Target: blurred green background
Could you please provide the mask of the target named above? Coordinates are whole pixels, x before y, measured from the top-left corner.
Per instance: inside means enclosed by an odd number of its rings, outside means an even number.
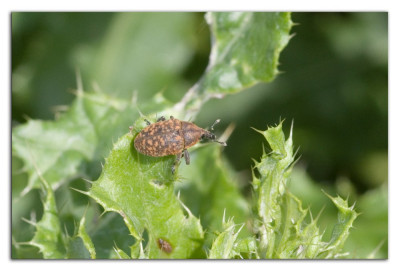
[[[363,214],[358,218],[346,248],[352,253],[366,257],[382,244],[375,257],[386,258],[388,238],[387,220],[388,142],[388,13],[363,12],[359,13],[292,13],[292,20],[296,23],[291,32],[295,34],[281,55],[279,69],[282,73],[270,84],[261,84],[239,94],[207,102],[195,122],[204,127],[208,126],[217,118],[222,118],[216,133],[222,133],[229,123],[234,123],[235,127],[224,153],[238,173],[243,193],[250,196],[250,187],[252,158],[259,159],[262,153],[263,137],[249,127],[263,129],[285,119],[285,130],[288,135],[291,122],[295,122],[293,138],[301,156],[292,177],[291,188],[316,215],[324,205],[326,217],[320,222],[328,228],[337,213],[320,188],[332,194],[338,193],[356,203],[356,209]],[[61,110],[74,99],[73,91],[76,87],[76,71],[81,74],[85,91],[100,89],[104,92],[128,99],[137,91],[139,104],[161,90],[168,99],[176,103],[201,76],[207,66],[210,49],[210,34],[203,13],[12,13],[12,126],[23,124],[27,118],[53,120],[56,110]],[[13,169],[19,167],[13,160]]]

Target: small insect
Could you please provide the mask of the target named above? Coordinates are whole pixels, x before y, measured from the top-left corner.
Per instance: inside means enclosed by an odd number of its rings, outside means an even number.
[[[137,151],[145,155],[155,157],[160,157],[170,155],[176,155],[176,159],[174,164],[172,167],[172,174],[174,174],[176,166],[184,155],[187,166],[190,164],[190,157],[187,149],[195,144],[202,139],[207,139],[218,143],[226,147],[226,143],[217,141],[215,135],[209,131],[201,128],[190,122],[183,121],[176,119],[171,116],[169,120],[167,120],[163,117],[159,118],[156,123],[151,124],[148,120],[145,120],[148,126],[143,129],[137,136],[134,141],[134,145]],[[214,126],[221,121],[218,118],[210,128],[211,132]]]
[[[164,253],[170,254],[172,251],[172,247],[170,243],[165,240],[164,240],[161,238],[160,237],[157,241],[157,244],[161,251],[166,252]]]

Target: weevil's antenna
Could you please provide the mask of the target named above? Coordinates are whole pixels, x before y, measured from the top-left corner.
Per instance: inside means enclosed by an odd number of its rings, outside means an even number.
[[[210,130],[211,131],[215,130],[214,129],[214,126],[217,124],[222,120],[218,119],[211,125]],[[212,136],[214,137],[213,141],[218,143],[224,146],[227,146],[226,142],[217,141],[215,138],[215,135]]]
[[[211,125],[210,130],[213,131],[214,130],[214,126],[220,122],[220,119],[218,119]]]

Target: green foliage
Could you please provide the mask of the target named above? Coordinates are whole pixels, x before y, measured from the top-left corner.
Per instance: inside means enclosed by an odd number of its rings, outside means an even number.
[[[42,253],[44,259],[86,259],[90,257],[95,260],[96,254],[95,249],[91,240],[85,229],[85,217],[82,218],[77,229],[77,233],[70,237],[65,233],[62,232],[59,214],[56,204],[54,193],[47,181],[40,176],[41,182],[45,196],[45,200],[43,203],[43,215],[40,221],[36,223],[33,221],[26,221],[29,223],[34,225],[36,229],[33,239],[25,244],[27,244],[39,248],[39,252]]]
[[[278,72],[277,66],[279,54],[289,41],[289,32],[292,26],[289,13],[270,13],[266,14],[262,13],[240,12],[207,13],[207,20],[211,27],[214,40],[208,70],[202,82],[204,91],[215,94],[236,92],[245,87],[248,87],[260,81],[268,82],[272,80]]]
[[[187,208],[186,218],[180,204],[174,193],[173,178],[171,167],[175,159],[170,157],[160,158],[147,157],[138,153],[133,145],[134,136],[128,133],[116,142],[113,150],[106,160],[100,179],[96,180],[87,194],[103,206],[105,211],[111,211],[118,212],[123,218],[131,234],[140,242],[143,238],[143,231],[147,229],[148,240],[144,255],[149,258],[158,258],[164,256],[158,247],[157,242],[159,238],[166,240],[174,247],[171,254],[165,256],[176,258],[187,258],[196,257],[195,252],[200,246],[204,235],[198,219],[193,216]]]
[[[290,13],[224,12],[207,13],[206,18],[212,33],[212,45],[209,62],[206,72],[199,82],[187,92],[181,103],[177,104],[176,108],[180,110],[184,109],[191,112],[190,117],[194,116],[204,103],[211,98],[216,97],[221,98],[228,94],[236,93],[259,82],[267,82],[272,80],[278,73],[278,62],[279,54],[289,41],[289,32],[292,26],[292,22],[290,18]]]
[[[225,230],[220,234],[219,234],[213,243],[208,258],[211,259],[226,259],[233,258],[239,255],[237,250],[237,246],[235,242],[237,238],[239,233],[243,227],[243,226],[235,232],[235,226],[232,219],[225,223],[225,214],[222,223]]]
[[[348,237],[349,241],[344,244],[344,249],[349,252],[349,258],[359,257],[373,259],[388,258],[388,223],[387,225],[388,217],[388,190],[385,185],[370,191],[357,199],[357,208],[361,214],[354,223],[354,229]],[[368,239],[364,237],[368,235]]]
[[[78,232],[78,236],[80,237],[85,247],[90,254],[90,256],[92,259],[96,259],[96,253],[94,245],[89,235],[87,234],[85,226],[85,217],[83,216],[79,224]]]
[[[309,217],[301,201],[288,190],[288,183],[294,163],[292,131],[286,140],[281,124],[261,132],[273,151],[263,154],[260,162],[256,162],[253,173],[253,212],[238,183],[237,173],[221,154],[222,146],[212,144],[191,149],[191,166],[181,165],[175,174],[170,173],[175,157],[148,157],[137,152],[133,144],[135,136],[145,126],[144,119],[154,121],[162,115],[185,119],[194,118],[207,100],[239,92],[259,82],[269,82],[276,77],[279,54],[288,42],[292,24],[289,13],[234,13],[208,13],[206,17],[212,33],[212,48],[208,67],[202,78],[186,94],[180,102],[173,104],[159,93],[141,102],[123,86],[137,83],[136,87],[157,89],[166,82],[172,82],[190,54],[189,41],[181,40],[173,53],[162,46],[167,30],[183,25],[167,37],[169,45],[188,32],[184,25],[190,21],[186,15],[179,15],[170,21],[161,16],[164,23],[151,42],[155,47],[147,46],[145,38],[157,14],[141,15],[134,19],[123,13],[114,22],[109,41],[120,45],[121,52],[106,43],[99,50],[102,56],[93,70],[101,79],[100,86],[106,90],[84,91],[79,79],[76,98],[70,107],[54,121],[30,120],[25,124],[13,127],[12,140],[13,159],[24,166],[19,170],[26,175],[26,184],[21,190],[21,182],[13,195],[22,201],[43,185],[46,197],[40,222],[32,222],[36,231],[31,241],[23,242],[13,239],[13,256],[24,258],[21,247],[27,245],[39,248],[40,255],[46,259],[74,258],[93,259],[100,258],[139,259],[172,258],[176,259],[197,258],[336,258],[344,255],[342,250],[357,214],[342,197],[329,197],[338,209],[338,220],[328,241],[323,240],[324,235],[317,225],[318,218]],[[124,63],[140,56],[150,61],[133,71],[108,77],[109,68],[101,63]],[[144,31],[136,28],[126,31],[132,20],[144,26]],[[160,247],[160,239],[169,244],[173,250],[168,251]],[[155,51],[164,56],[156,66],[158,57],[151,54]],[[136,40],[142,40],[134,49],[128,45]],[[152,82],[154,77],[164,77],[165,81]]]
[[[46,194],[46,198],[43,204],[43,208],[44,210],[42,218],[35,226],[36,230],[35,234],[33,238],[28,244],[39,248],[39,250],[43,255],[43,259],[62,259],[66,257],[66,241],[64,235],[62,234],[62,230],[58,215],[58,211],[56,206],[54,194],[49,184],[42,178],[42,183],[44,187],[44,193]]]
[[[221,218],[224,214],[228,217],[234,217],[237,223],[244,223],[250,218],[250,206],[238,187],[238,178],[234,175],[234,171],[223,157],[221,153],[221,147],[215,144],[211,144],[201,146],[192,153],[190,167],[183,164],[180,168],[180,174],[185,177],[175,184],[175,191],[180,194],[180,198],[185,202],[194,215],[201,218],[201,223],[203,227],[211,231],[206,233],[206,243],[208,244],[212,241],[210,232],[219,231],[223,231],[225,227],[222,222]],[[246,228],[240,232],[244,236],[249,233]]]
[[[353,194],[346,193],[340,196],[347,197],[349,202],[356,202],[357,213],[359,214],[353,224],[354,229],[352,229],[343,248],[348,254],[342,256],[349,259],[359,258],[363,259],[370,258],[376,259],[387,258],[388,244],[388,228],[387,224],[388,218],[387,191],[387,187],[383,186],[356,197],[357,196]],[[327,193],[321,193],[321,186],[314,182],[306,173],[304,168],[298,167],[294,167],[291,176],[291,180],[288,185],[289,190],[299,198],[304,206],[308,206],[310,211],[314,217],[318,217],[318,223],[321,229],[324,229],[323,238],[326,242],[330,241],[338,219],[338,210],[330,198],[326,194],[334,194],[335,192],[331,186],[322,186]]]
[[[280,124],[265,131],[258,131],[265,137],[272,151],[268,155],[264,152],[260,162],[256,162],[255,167],[258,171],[253,174],[253,182],[255,206],[259,220],[256,224],[256,228],[260,235],[260,239],[258,251],[258,256],[262,258],[335,258],[340,256],[341,249],[348,236],[351,227],[358,214],[349,206],[347,202],[339,197],[334,198],[329,196],[338,209],[338,221],[332,234],[331,240],[327,243],[322,241],[322,234],[317,225],[317,219],[310,218],[310,223],[306,222],[307,210],[303,209],[299,199],[288,191],[287,182],[290,176],[294,161],[292,135],[292,129],[286,141],[282,129],[282,122]]]
[[[62,115],[55,121],[30,120],[25,124],[14,128],[12,133],[13,149],[13,155],[22,159],[24,163],[24,169],[29,175],[28,184],[22,193],[25,194],[33,188],[39,187],[39,178],[34,163],[39,168],[43,176],[52,186],[56,187],[69,180],[78,176],[84,176],[82,166],[90,161],[99,161],[100,157],[105,156],[109,150],[113,136],[129,125],[129,121],[118,118],[120,114],[137,115],[132,104],[126,101],[117,99],[101,93],[90,93],[78,90],[76,99],[66,113]]]
[[[167,87],[174,88],[182,88],[179,83],[178,76],[187,63],[193,53],[194,34],[191,30],[193,26],[193,16],[188,13],[135,13],[135,17],[130,13],[121,13],[115,19],[112,26],[105,37],[105,41],[99,49],[98,56],[90,68],[90,77],[95,78],[97,83],[104,92],[126,99],[130,99],[132,89],[138,90],[140,94],[139,99],[142,100],[151,98],[152,94]],[[135,66],[131,63],[141,63]]]

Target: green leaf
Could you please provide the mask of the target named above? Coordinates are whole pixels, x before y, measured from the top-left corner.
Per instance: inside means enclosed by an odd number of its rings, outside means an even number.
[[[232,218],[227,221],[229,222],[225,222],[225,213],[222,222],[224,231],[217,236],[212,245],[208,258],[213,259],[228,259],[233,258],[240,254],[236,250],[236,240],[240,231],[244,225],[237,231],[235,233],[235,225]]]
[[[67,251],[66,258],[69,259],[89,259],[90,255],[84,244],[83,240],[79,237],[78,236],[68,237]]]
[[[144,251],[143,246],[143,241],[139,241],[137,242],[131,246],[131,257],[129,258],[138,259],[149,259],[148,253]]]
[[[338,209],[338,222],[334,229],[330,242],[322,242],[323,235],[316,224],[318,219],[309,218],[311,222],[307,222],[307,210],[303,210],[301,201],[287,190],[287,183],[290,177],[294,161],[292,135],[292,129],[287,140],[283,134],[282,123],[265,131],[258,131],[265,137],[271,148],[271,152],[267,154],[264,152],[260,162],[256,162],[255,168],[258,172],[253,172],[253,184],[255,200],[255,209],[260,220],[255,222],[260,238],[258,250],[258,255],[262,258],[336,258],[344,256],[341,250],[357,215],[353,208],[348,206],[347,202],[339,197],[334,198],[329,196]]]
[[[120,98],[130,98],[134,89],[139,91],[139,100],[144,101],[149,99],[156,93],[163,89],[169,89],[174,92],[185,93],[182,84],[181,74],[191,60],[194,51],[196,31],[193,14],[185,12],[154,12],[138,13],[116,13],[104,38],[89,67],[90,73],[89,78],[94,79],[105,93],[116,95]]]
[[[349,258],[363,258],[388,259],[388,189],[387,185],[382,185],[382,186],[368,192],[357,199],[357,208],[361,214],[354,224],[355,230],[352,231],[345,245],[344,249],[350,253]]]
[[[125,50],[117,53],[117,58],[111,57],[108,44],[101,50],[106,59],[100,58],[96,73],[103,80],[101,88],[105,85],[105,93],[118,93],[118,98],[99,92],[84,92],[78,86],[77,97],[65,114],[60,114],[56,122],[31,120],[13,129],[13,155],[23,161],[23,170],[28,174],[28,182],[21,195],[25,195],[34,188],[40,187],[39,174],[49,181],[49,187],[55,189],[76,177],[98,176],[103,158],[113,148],[105,163],[100,177],[86,194],[103,206],[105,212],[112,211],[120,214],[130,234],[120,228],[115,233],[104,236],[107,226],[114,225],[112,221],[103,223],[107,214],[101,217],[101,226],[91,223],[89,227],[90,238],[81,221],[78,233],[71,238],[66,238],[60,233],[60,257],[127,258],[127,244],[133,237],[137,240],[130,246],[132,258],[190,258],[203,257],[204,234],[200,223],[174,194],[175,178],[170,171],[174,157],[152,158],[138,154],[132,144],[134,135],[144,127],[143,116],[139,117],[139,110],[130,99],[130,92],[120,82],[140,82],[141,87],[162,88],[153,81],[154,62],[150,61],[136,71],[134,77],[124,65],[113,71],[122,77],[116,81],[117,76],[108,76],[109,70],[102,68],[116,65],[106,65],[123,56],[127,64],[133,55],[125,57],[123,51],[130,50],[130,42],[125,42],[124,31],[120,31],[113,41],[124,46]],[[161,115],[171,115],[183,119],[198,111],[193,105],[201,104],[210,98],[236,92],[260,81],[272,80],[276,73],[278,55],[287,42],[291,23],[289,13],[209,13],[209,22],[215,37],[209,66],[205,75],[180,103],[174,107],[160,95],[148,102],[141,102],[140,107],[150,121]],[[201,176],[210,179],[215,178],[215,182],[205,185],[204,179],[200,180],[198,189],[204,192],[195,205],[207,203],[206,193],[214,192],[209,211],[200,208],[199,216],[204,218],[204,224],[211,229],[225,229],[220,223],[221,212],[225,209],[228,214],[241,222],[247,219],[247,207],[235,184],[229,169],[219,157],[219,152],[200,153],[199,161],[204,164],[208,158],[217,160],[216,167]],[[164,55],[159,76],[172,79],[170,67],[175,67],[173,74],[177,75],[188,57],[185,41],[173,51],[178,54],[180,64],[177,68],[174,57]],[[237,244],[247,254],[255,253],[255,239],[251,237],[237,240]],[[182,15],[164,25],[182,25],[185,30],[179,29],[176,33],[185,33],[186,16]],[[115,22],[114,28],[118,30],[128,26],[130,19],[122,14]],[[172,246],[171,253],[160,248],[158,243],[160,238]],[[127,130],[136,119],[132,133],[121,137],[113,147],[112,142]],[[152,20],[140,15],[134,19],[150,27]],[[126,40],[136,41],[135,28]],[[98,248],[98,244],[105,245],[99,239],[106,239],[108,246]],[[240,85],[233,81],[235,75]],[[250,234],[245,229],[241,233]]]
[[[257,251],[257,243],[256,238],[253,234],[253,236],[249,236],[244,238],[237,239],[235,245],[235,249],[238,253],[238,257],[240,258],[249,259],[259,259],[259,257]]]
[[[86,215],[87,208],[79,223],[79,225],[75,225],[75,232],[73,236],[67,238],[68,243],[67,246],[67,259],[96,259],[96,253],[94,245],[89,235],[87,234],[85,225]]]
[[[130,102],[134,90],[141,90],[139,97],[142,102],[167,86],[173,89],[177,86],[182,87],[182,81],[178,77],[191,59],[194,44],[192,40],[194,35],[192,14],[186,13],[116,13],[104,41],[101,42],[98,50],[86,52],[90,59],[89,63],[82,63],[83,57],[77,57],[82,53],[76,52],[75,61],[83,66],[83,73],[89,81],[95,80],[103,93],[99,92],[93,93],[78,91],[77,97],[67,112],[54,121],[29,120],[26,124],[13,128],[12,139],[12,147],[13,155],[20,157],[24,163],[24,170],[29,174],[29,182],[22,194],[28,193],[33,188],[39,188],[38,177],[33,167],[34,160],[43,176],[49,181],[54,189],[64,182],[78,176],[98,176],[100,169],[100,163],[112,147],[111,143],[124,133],[135,118],[139,115],[136,106]],[[152,100],[152,112],[146,112],[147,104],[141,102],[140,109],[147,113],[156,113],[155,109],[159,102]],[[157,111],[161,111],[164,107],[157,107]],[[90,75],[85,70],[90,70]],[[48,84],[43,82],[38,85]]]
[[[133,146],[134,135],[127,133],[116,142],[112,151],[107,158],[100,178],[94,182],[90,190],[87,194],[101,204],[106,211],[113,211],[119,213],[123,218],[130,232],[138,241],[143,240],[144,231],[148,232],[148,241],[145,250],[149,258],[169,257],[174,258],[185,258],[196,257],[197,250],[202,246],[203,232],[198,219],[193,216],[185,206],[186,216],[182,210],[182,205],[175,196],[173,185],[174,177],[171,173],[171,168],[176,158],[170,156],[159,158],[150,157],[139,154]],[[160,238],[169,242],[173,248],[170,254],[164,252],[157,246]]]
[[[131,116],[139,113],[133,110],[132,103],[123,100],[119,100],[101,93],[90,93],[78,91],[76,99],[67,112],[63,114],[55,121],[30,120],[25,124],[14,128],[12,135],[12,145],[13,155],[20,157],[24,163],[24,170],[29,174],[29,180],[25,190],[21,193],[26,194],[30,189],[39,187],[38,171],[42,174],[45,179],[49,181],[51,186],[58,187],[64,182],[79,175],[83,175],[83,162],[97,161],[109,151],[112,137],[124,130],[126,131],[130,123],[126,118],[119,118],[119,116],[127,114]],[[37,171],[33,165],[36,164]]]
[[[265,131],[259,131],[267,140],[272,150],[268,155],[264,152],[260,162],[256,163],[255,167],[261,176],[258,179],[253,173],[253,187],[256,192],[255,196],[257,212],[262,222],[260,230],[261,237],[260,244],[261,251],[260,253],[261,257],[271,258],[274,256],[277,239],[281,237],[275,234],[282,225],[283,221],[281,206],[285,204],[285,189],[287,180],[294,160],[292,138],[291,133],[286,142],[282,129],[282,122],[278,126],[270,128]]]
[[[78,231],[78,235],[82,240],[85,247],[89,252],[92,259],[96,259],[96,253],[94,245],[91,239],[87,233],[86,231],[85,224],[85,216],[83,216],[80,222]]]
[[[208,258],[212,259],[216,259],[249,258],[247,259],[255,258],[259,258],[257,252],[257,243],[254,236],[249,236],[244,238],[240,238],[239,235],[241,231],[244,227],[244,224],[241,225],[239,229],[237,229],[237,225],[233,223],[233,218],[231,218],[225,223],[225,212],[222,221],[222,226],[223,230],[220,234],[219,232],[212,244]]]
[[[131,246],[135,239],[131,236],[129,231],[124,222],[122,217],[118,214],[114,212],[104,213],[98,219],[98,214],[88,221],[88,232],[90,235],[94,245],[96,249],[96,259],[102,259],[119,258],[118,254],[115,249],[122,250],[125,254],[129,254]]]
[[[61,227],[53,191],[48,183],[43,179],[41,179],[44,189],[43,189],[46,194],[46,199],[43,205],[43,215],[40,221],[35,224],[36,230],[35,234],[33,238],[28,244],[39,248],[40,252],[43,254],[43,258],[48,259],[61,259],[66,258],[66,242],[61,230]]]
[[[288,42],[290,38],[289,32],[293,24],[290,18],[290,13],[284,12],[269,12],[265,13],[257,12],[211,12],[206,14],[206,19],[212,32],[212,46],[209,63],[206,72],[202,78],[186,95],[178,106],[188,108],[191,110],[198,110],[204,102],[213,97],[221,98],[226,94],[232,94],[249,87],[259,82],[267,82],[273,80],[278,73],[278,61],[279,55]]]
[[[84,177],[93,175],[98,176],[101,169],[100,165],[103,159],[109,152],[112,147],[112,142],[118,136],[126,132],[134,119],[138,118],[139,112],[136,106],[136,100],[126,100],[118,99],[100,92],[85,92],[78,90],[76,99],[66,113],[61,115],[56,121],[29,120],[26,124],[15,127],[12,134],[12,147],[13,155],[18,157],[24,162],[23,171],[28,172],[28,183],[22,192],[23,196],[32,189],[40,186],[38,172],[40,172],[53,188],[57,188],[67,181],[78,176]],[[161,111],[171,105],[161,94],[157,94],[151,101],[143,104],[141,108],[147,112],[156,112],[156,108]],[[144,127],[144,121],[140,118],[138,126]],[[156,113],[149,115],[149,119],[155,118]],[[167,109],[165,113],[171,113]]]
[[[250,207],[243,195],[241,193],[238,186],[238,178],[235,177],[234,172],[228,163],[222,156],[221,152],[222,148],[213,142],[190,150],[191,160],[190,166],[182,164],[180,168],[180,173],[185,179],[175,185],[175,190],[179,192],[182,200],[188,207],[192,211],[194,215],[201,218],[201,222],[203,226],[211,231],[223,231],[223,227],[221,218],[225,212],[227,217],[234,217],[236,222],[240,224],[244,223],[249,219],[250,213]],[[246,228],[241,232],[246,234]]]
[[[214,40],[208,70],[204,79],[204,89],[210,93],[226,93],[237,92],[240,88],[248,87],[260,81],[269,82],[275,77],[278,72],[277,67],[279,54],[289,41],[289,32],[292,25],[290,18],[290,13],[226,12],[207,13],[206,18],[211,28]]]
[[[115,250],[116,254],[117,254],[119,259],[131,259],[123,250],[116,247]]]
[[[305,220],[308,211],[302,208],[300,200],[290,193],[285,191],[284,197],[284,201],[281,206],[282,223],[278,231],[275,247],[274,258],[292,258],[296,259],[307,258],[316,258],[325,245],[322,241],[322,234],[316,224],[317,220],[311,218],[311,222],[308,225]]]
[[[332,234],[331,239],[325,253],[327,258],[337,257],[335,256],[340,254],[342,248],[343,248],[344,244],[348,237],[350,229],[351,229],[355,219],[357,218],[358,214],[354,209],[354,205],[349,207],[347,200],[343,200],[340,196],[333,197],[325,193],[332,201],[338,209],[338,223],[334,226]]]

